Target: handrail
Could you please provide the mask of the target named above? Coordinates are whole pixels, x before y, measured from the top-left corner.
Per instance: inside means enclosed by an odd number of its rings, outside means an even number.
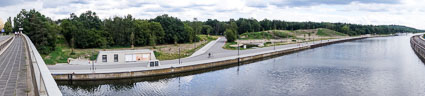
[[[51,74],[51,73],[34,45],[30,39],[24,34],[21,35],[24,37],[25,37],[26,43],[30,54],[29,55],[30,57],[34,76],[33,77],[36,81],[36,93],[37,91],[39,95],[44,96],[62,96],[62,94],[58,87],[56,82]]]

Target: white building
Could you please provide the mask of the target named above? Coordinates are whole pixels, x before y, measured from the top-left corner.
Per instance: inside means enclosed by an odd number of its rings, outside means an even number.
[[[144,49],[140,50],[127,50],[109,51],[99,51],[99,53],[97,59],[97,64],[118,64],[135,63],[139,62],[142,63],[146,63],[150,61],[156,60],[156,58],[152,50]]]

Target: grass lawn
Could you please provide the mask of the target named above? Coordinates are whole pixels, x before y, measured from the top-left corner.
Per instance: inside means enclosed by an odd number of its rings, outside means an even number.
[[[347,36],[349,35],[345,34],[332,30],[323,28],[319,28],[317,32],[317,35],[320,36]]]
[[[292,34],[288,31],[273,31],[273,33],[274,35],[279,37],[282,38],[292,38],[296,36],[292,35],[290,35]]]
[[[75,58],[73,59],[80,57],[87,58],[91,60],[95,60],[97,56],[99,50],[102,50],[100,49],[74,49],[74,52],[72,52],[72,50],[67,44],[63,36],[62,35],[58,35],[56,42],[56,47],[54,51],[49,54],[45,55],[42,55],[43,58],[46,64],[53,65],[57,63],[67,63],[67,59],[70,58]]]
[[[195,48],[188,50],[181,50],[180,52],[180,56],[178,52],[172,53],[167,53],[159,51],[154,51],[154,53],[157,59],[160,60],[171,60],[175,59],[188,57],[190,56],[199,49],[201,48],[210,42],[217,39],[219,37],[217,36],[210,36],[202,35],[198,35],[198,38],[199,36],[201,40],[207,40],[207,42],[205,43],[203,43],[199,46],[198,46]]]
[[[273,37],[270,33],[266,32],[246,32],[248,33],[244,33],[240,35],[242,37],[240,39],[244,40],[255,39],[260,39],[269,38],[273,38]]]

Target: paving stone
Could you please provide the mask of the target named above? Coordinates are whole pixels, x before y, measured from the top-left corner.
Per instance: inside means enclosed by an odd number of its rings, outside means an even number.
[[[18,37],[13,41],[9,47],[4,53],[0,55],[0,96],[23,96],[27,95],[25,91],[27,87],[26,78],[26,68],[25,53],[24,46],[25,46],[22,38]]]

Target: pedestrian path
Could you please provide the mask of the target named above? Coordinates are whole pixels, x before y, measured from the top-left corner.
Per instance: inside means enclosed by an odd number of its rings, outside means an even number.
[[[27,87],[27,73],[25,47],[23,40],[21,37],[16,37],[11,43],[11,44],[6,50],[3,54],[0,55],[0,96],[25,96],[30,91]],[[2,36],[0,39],[1,40]]]

